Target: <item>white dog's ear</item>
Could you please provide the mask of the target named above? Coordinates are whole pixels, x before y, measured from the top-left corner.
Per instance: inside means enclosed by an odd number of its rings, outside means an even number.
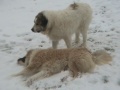
[[[36,23],[40,23],[42,25],[40,26],[46,27],[48,22],[48,20],[44,14],[42,13],[44,12],[40,12],[36,17],[37,17]]]

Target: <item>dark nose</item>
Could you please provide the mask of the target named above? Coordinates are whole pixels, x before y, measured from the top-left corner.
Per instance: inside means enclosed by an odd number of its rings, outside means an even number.
[[[33,27],[31,30],[34,32],[34,31]]]

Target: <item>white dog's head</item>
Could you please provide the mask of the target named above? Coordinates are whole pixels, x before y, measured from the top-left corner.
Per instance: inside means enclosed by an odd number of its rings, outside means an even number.
[[[43,13],[44,12],[39,12],[41,13],[37,13],[39,14],[35,17],[34,24],[33,28],[31,29],[33,32],[37,32],[37,33],[46,31],[46,27],[47,27],[48,20]]]

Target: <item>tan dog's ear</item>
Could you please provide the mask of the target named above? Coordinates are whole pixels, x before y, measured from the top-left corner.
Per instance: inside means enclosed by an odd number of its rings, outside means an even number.
[[[34,50],[29,50],[26,55],[26,59],[29,59],[33,51]]]
[[[33,49],[32,49],[28,51],[26,56],[30,55],[32,53]]]

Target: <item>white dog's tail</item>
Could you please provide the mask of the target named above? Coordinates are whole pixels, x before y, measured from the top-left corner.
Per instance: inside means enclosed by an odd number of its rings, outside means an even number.
[[[104,50],[99,50],[97,51],[92,54],[93,56],[93,61],[98,65],[108,64],[111,60],[112,62],[112,58],[111,55]]]

